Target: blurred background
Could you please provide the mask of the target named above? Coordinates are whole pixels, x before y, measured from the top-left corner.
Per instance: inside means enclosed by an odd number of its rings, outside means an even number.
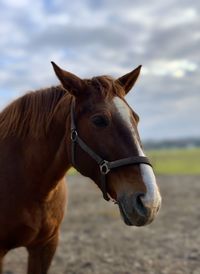
[[[118,77],[130,71],[142,63],[143,67],[141,75],[134,89],[127,97],[128,102],[140,116],[139,131],[148,155],[152,159],[163,198],[163,204],[160,214],[153,224],[144,228],[132,228],[125,226],[120,218],[118,208],[110,203],[105,203],[95,185],[72,170],[68,178],[69,184],[69,210],[62,227],[61,240],[50,273],[83,274],[199,274],[200,270],[200,231],[199,227],[200,215],[200,92],[200,2],[195,0],[170,0],[166,1],[154,0],[149,1],[137,0],[76,0],[72,1],[56,0],[0,0],[0,111],[11,101],[30,90],[58,84],[50,63],[51,60],[68,70],[82,77],[106,74]],[[26,271],[27,254],[24,249],[13,251],[6,257],[4,274],[20,274]]]
[[[53,85],[58,83],[51,66],[50,61],[54,61],[64,68],[82,77],[87,77],[106,74],[118,77],[128,72],[139,65],[143,65],[142,74],[133,91],[129,94],[127,99],[129,103],[141,116],[140,133],[145,146],[149,150],[160,148],[193,148],[200,145],[200,94],[199,90],[200,82],[200,52],[199,48],[200,38],[200,3],[194,0],[142,1],[123,0],[125,1],[87,0],[68,1],[60,0],[36,0],[32,3],[28,0],[0,0],[0,110],[12,100],[29,90]],[[196,162],[189,168],[183,166],[178,168],[178,163],[173,164],[175,171],[180,172],[200,173],[200,169]],[[175,150],[178,160],[188,158],[190,164],[193,159],[200,158],[200,152],[193,150],[192,155],[179,155],[179,151]],[[158,155],[153,151],[152,157],[155,159],[157,172],[164,172],[163,167],[157,167],[160,157],[163,159],[164,155]],[[174,156],[174,151],[169,155],[170,159]],[[173,172],[172,167],[167,171]]]
[[[200,94],[199,90],[200,82],[200,52],[199,48],[200,38],[200,2],[193,0],[144,1],[86,0],[69,1],[59,0],[36,0],[32,3],[28,0],[0,0],[0,105],[1,109],[10,101],[29,90],[58,83],[49,61],[53,60],[66,69],[84,77],[88,77],[103,74],[109,74],[117,77],[128,72],[139,65],[143,65],[142,74],[134,90],[128,97],[128,101],[141,116],[140,132],[144,140],[154,139],[158,140],[191,137],[200,137],[199,119],[200,115]]]
[[[194,0],[142,1],[123,0],[125,1],[87,0],[68,1],[60,0],[36,0],[32,3],[28,0],[0,0],[0,111],[12,100],[30,90],[53,85],[58,83],[51,66],[50,61],[54,61],[67,70],[75,73],[81,77],[89,77],[103,74],[107,74],[118,77],[128,72],[139,65],[143,65],[141,76],[134,89],[127,97],[129,104],[139,113],[141,120],[139,127],[140,133],[145,146],[153,160],[155,168],[158,173],[200,173],[200,152],[197,148],[200,144],[200,54],[199,50],[200,36],[200,3]]]
[[[118,77],[130,71],[142,63],[143,67],[141,75],[134,89],[127,97],[127,101],[141,117],[139,128],[140,134],[148,154],[153,162],[163,199],[163,206],[160,215],[152,225],[142,229],[130,229],[121,222],[117,208],[103,201],[101,194],[93,184],[73,171],[68,178],[70,195],[69,211],[62,227],[61,243],[50,273],[91,274],[200,274],[200,240],[199,236],[200,206],[199,200],[200,194],[200,61],[200,1],[192,0],[145,1],[141,0],[73,0],[0,0],[0,111],[10,102],[27,91],[58,84],[50,63],[51,60],[68,70],[82,77],[87,77],[106,74]],[[5,273],[25,273],[26,263],[25,252],[21,258],[17,252],[7,257]]]

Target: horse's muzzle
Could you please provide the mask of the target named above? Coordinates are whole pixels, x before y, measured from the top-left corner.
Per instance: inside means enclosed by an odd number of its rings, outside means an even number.
[[[117,202],[120,210],[121,215],[125,223],[126,224],[130,226],[143,226],[148,224],[152,222],[157,214],[159,208],[149,208],[145,206],[141,198],[145,195],[142,193],[138,192],[128,197],[127,198],[125,194],[119,198]]]

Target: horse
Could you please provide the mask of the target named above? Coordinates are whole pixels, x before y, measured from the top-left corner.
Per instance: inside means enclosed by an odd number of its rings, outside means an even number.
[[[52,63],[55,73],[61,83],[57,86],[30,92],[17,99],[0,112],[0,251],[0,273],[2,273],[3,258],[9,250],[19,247],[25,247],[28,252],[27,274],[47,274],[58,243],[60,226],[64,215],[67,199],[67,186],[64,179],[67,171],[73,166],[82,174],[92,179],[102,192],[104,199],[113,201],[118,207],[125,224],[131,226],[143,226],[152,222],[157,215],[161,204],[161,196],[150,161],[145,157],[137,128],[140,116],[128,105],[124,96],[132,89],[140,73],[141,66],[116,79],[109,76],[99,76],[88,79],[83,79],[61,68],[53,62]]]

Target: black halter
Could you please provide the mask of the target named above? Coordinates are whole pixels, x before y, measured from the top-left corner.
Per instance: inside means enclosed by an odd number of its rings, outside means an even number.
[[[101,175],[101,182],[100,186],[99,186],[103,194],[104,199],[108,201],[110,200],[110,199],[107,192],[106,181],[106,176],[110,171],[112,169],[123,166],[129,165],[146,164],[151,166],[150,162],[148,158],[143,156],[137,156],[129,157],[113,161],[108,161],[102,158],[91,149],[78,135],[78,134],[75,122],[75,101],[73,98],[71,105],[71,130],[72,152],[72,164],[75,168],[76,167],[75,160],[75,152],[76,144],[80,146],[83,151],[84,151],[91,156],[90,157],[96,161],[99,167]]]

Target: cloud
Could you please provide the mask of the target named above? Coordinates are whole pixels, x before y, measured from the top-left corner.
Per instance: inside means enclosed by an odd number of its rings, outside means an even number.
[[[198,1],[176,0],[161,1],[157,0],[150,1],[130,0],[119,1],[91,0],[83,1],[79,0],[71,2],[62,0],[56,0],[45,1],[35,0],[31,5],[29,0],[1,0],[0,5],[0,14],[1,18],[0,33],[0,109],[11,100],[28,90],[58,83],[50,64],[52,59],[62,66],[83,77],[87,77],[102,74],[110,74],[117,77],[131,70],[139,64],[143,64],[142,75],[137,84],[134,91],[128,97],[131,106],[135,108],[142,118],[140,127],[142,136],[146,139],[155,137],[160,138],[176,136],[188,136],[193,135],[200,136],[200,130],[197,126],[196,117],[200,117],[200,111],[198,104],[200,97],[199,89],[200,57],[199,52],[200,32],[199,28],[200,22],[199,14],[200,8]]]

